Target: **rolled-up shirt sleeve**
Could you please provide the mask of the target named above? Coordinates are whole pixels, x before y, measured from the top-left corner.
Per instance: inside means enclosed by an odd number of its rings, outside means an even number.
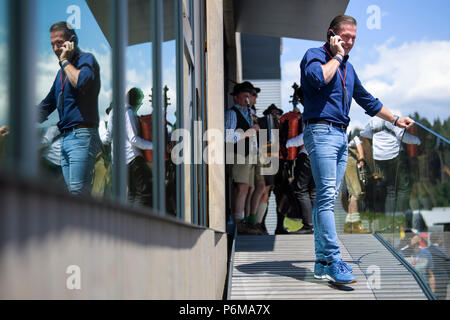
[[[324,78],[323,72],[322,65],[326,63],[326,61],[320,58],[319,53],[314,51],[310,49],[306,53],[303,59],[302,63],[306,79],[311,86],[318,89],[327,85]]]
[[[386,121],[385,122],[386,127],[393,131],[395,134],[398,140],[404,143],[409,144],[415,144],[420,145],[421,141],[418,137],[405,132],[405,129],[400,128]]]
[[[404,143],[409,144],[415,144],[419,145],[421,144],[421,140],[416,136],[410,134],[406,132],[403,136],[401,141]]]
[[[304,145],[303,133],[295,137],[290,139],[286,142],[286,146],[287,148],[294,147],[298,147]]]
[[[368,139],[372,139],[373,137],[373,131],[371,126],[369,122],[364,129],[359,133],[360,136]]]
[[[113,130],[113,111],[111,111],[108,116],[107,125],[104,131],[103,130],[101,135],[100,133],[100,137],[103,144],[109,144],[112,142]]]
[[[303,140],[304,134],[302,133],[297,136],[288,140],[286,143],[286,147],[288,148],[291,147],[299,147],[303,145],[304,145],[304,138]],[[303,132],[305,128],[305,124],[303,123],[302,123],[302,128],[304,129],[302,130]]]
[[[80,71],[77,84],[76,89],[82,92],[83,92],[94,82],[96,75],[99,72],[96,72],[98,68],[98,64],[93,55],[90,54],[85,56],[81,62],[81,65],[79,69]]]
[[[355,147],[359,145],[363,143],[362,142],[359,138],[360,137],[356,136],[350,141],[351,142],[347,145],[351,148],[357,148]]]
[[[226,111],[225,116],[225,142],[230,143],[237,143],[241,137],[241,133],[237,131],[236,132],[237,120],[236,114],[234,110],[230,109]]]
[[[356,73],[355,74],[353,97],[358,104],[366,111],[366,113],[372,117],[376,115],[381,109],[383,105],[378,99],[373,97],[362,85]]]

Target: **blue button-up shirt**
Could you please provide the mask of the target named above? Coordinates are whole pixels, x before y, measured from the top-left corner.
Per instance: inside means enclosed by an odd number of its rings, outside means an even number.
[[[303,58],[300,65],[301,69],[301,85],[304,96],[304,109],[303,118],[305,122],[311,119],[320,119],[347,126],[350,121],[349,114],[352,96],[358,104],[365,109],[368,115],[374,116],[379,112],[382,107],[382,103],[365,90],[360,81],[353,67],[348,61],[348,55],[344,59],[339,68],[343,79],[345,75],[345,70],[347,67],[347,73],[345,79],[349,99],[348,103],[345,102],[344,95],[344,87],[338,71],[328,84],[326,84],[321,66],[325,64],[331,59],[323,47],[309,49]],[[330,46],[326,42],[325,46],[331,54]]]
[[[60,121],[57,124],[60,131],[82,124],[98,125],[99,121],[98,102],[98,97],[100,89],[100,68],[94,56],[90,53],[80,52],[76,58],[72,62],[75,68],[80,70],[76,87],[73,87],[61,69],[58,72],[52,87],[48,95],[39,105],[39,122],[45,121],[48,117],[58,106],[58,98],[62,89],[63,102],[58,111]]]

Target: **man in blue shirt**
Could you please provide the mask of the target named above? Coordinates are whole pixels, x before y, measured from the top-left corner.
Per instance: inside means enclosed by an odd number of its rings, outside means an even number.
[[[365,90],[357,76],[353,67],[348,61],[350,52],[356,39],[356,20],[351,16],[341,15],[334,18],[328,29],[328,42],[321,47],[309,49],[301,61],[301,83],[305,101],[303,117],[306,126],[304,134],[304,143],[310,158],[312,171],[317,193],[313,211],[313,222],[314,228],[316,261],[314,269],[314,277],[322,279],[328,279],[336,283],[352,283],[356,281],[352,273],[352,268],[343,262],[337,238],[334,216],[334,202],[337,196],[341,181],[344,176],[346,168],[348,151],[346,130],[349,123],[349,113],[352,97],[371,116],[377,116],[403,128],[409,128],[414,122],[411,118],[394,116],[381,102]]]
[[[55,54],[59,60],[60,68],[48,95],[39,105],[39,122],[45,121],[52,112],[57,109],[59,116],[58,128],[62,135],[61,160],[62,170],[67,187],[72,194],[90,194],[95,159],[100,147],[100,139],[98,133],[99,116],[98,109],[98,97],[100,89],[100,68],[93,54],[82,52],[78,47],[78,38],[72,27],[65,22],[58,22],[51,26],[50,31],[51,44]]]

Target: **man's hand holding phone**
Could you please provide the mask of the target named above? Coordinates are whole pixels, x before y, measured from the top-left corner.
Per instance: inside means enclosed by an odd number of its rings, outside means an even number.
[[[68,41],[64,42],[64,43],[61,48],[62,51],[60,56],[60,60],[62,63],[65,59],[66,60],[70,62],[73,57],[75,50],[75,44],[72,40]]]
[[[332,31],[329,32],[330,36],[330,46],[333,56],[340,55],[342,56],[342,59],[345,55],[345,51],[342,45],[343,42],[340,36],[337,35]]]

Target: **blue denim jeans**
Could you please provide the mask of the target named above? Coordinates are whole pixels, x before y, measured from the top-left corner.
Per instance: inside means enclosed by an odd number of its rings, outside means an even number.
[[[339,192],[340,185],[345,173],[347,163],[348,149],[347,135],[345,131],[339,128],[330,125],[322,124],[308,124],[305,129],[304,136],[305,146],[310,158],[312,174],[316,185],[316,198],[312,214],[313,218],[316,259],[324,261],[328,263],[343,259],[342,258],[337,240],[334,212],[334,204]]]
[[[78,195],[79,194],[90,194],[96,156],[100,149],[101,144],[97,128],[80,128],[67,133],[63,136],[61,154],[61,164],[64,178],[67,186],[70,193]]]

